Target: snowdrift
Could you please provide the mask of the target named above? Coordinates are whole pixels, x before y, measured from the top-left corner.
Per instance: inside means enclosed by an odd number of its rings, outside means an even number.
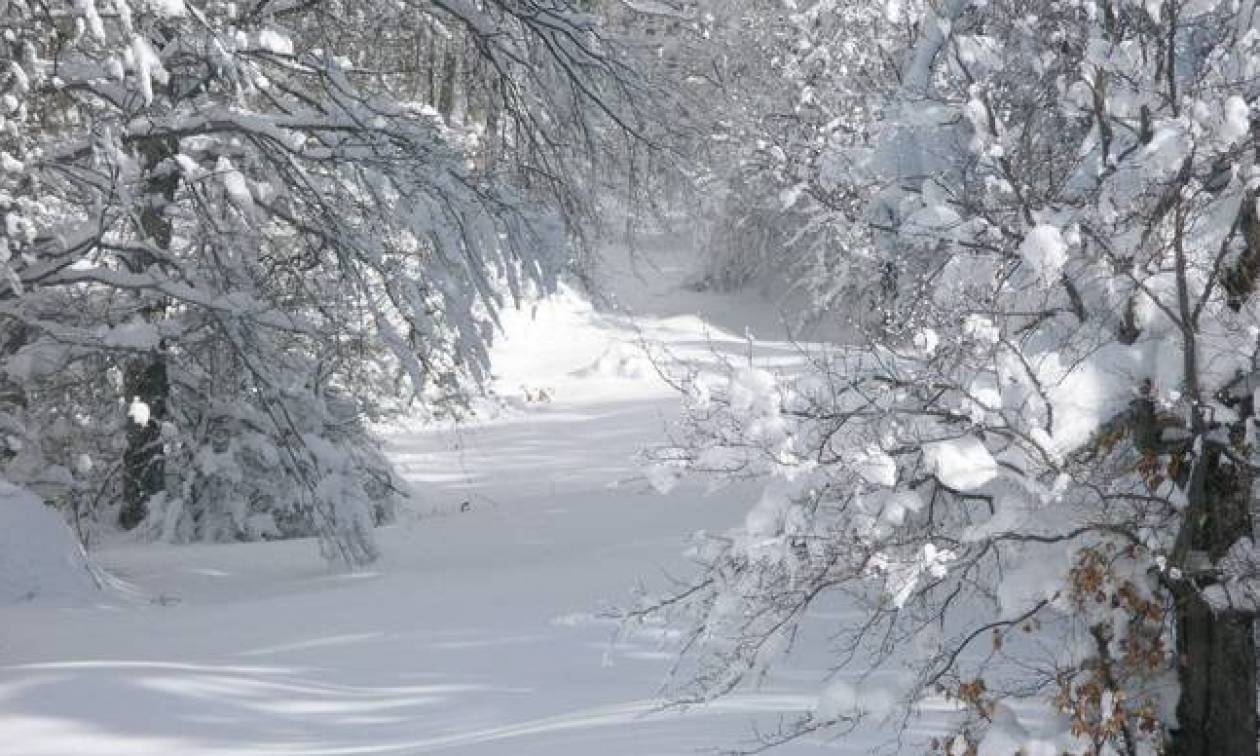
[[[96,573],[70,529],[57,514],[30,492],[0,479],[0,606],[29,603],[71,605],[91,602],[101,596]]]

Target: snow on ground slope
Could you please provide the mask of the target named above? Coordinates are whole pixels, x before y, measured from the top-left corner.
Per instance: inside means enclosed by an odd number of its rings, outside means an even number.
[[[100,586],[94,573],[74,535],[62,520],[33,494],[5,481],[0,481],[0,607],[19,604],[58,605],[65,604],[74,605],[95,599]]]
[[[690,531],[726,527],[744,517],[744,500],[728,495],[706,497],[684,485],[665,497],[650,491],[631,458],[639,445],[657,440],[678,403],[635,345],[644,339],[685,357],[711,360],[710,349],[786,364],[796,351],[786,343],[750,343],[715,329],[698,311],[711,304],[729,324],[746,304],[676,290],[658,251],[654,276],[667,282],[649,294],[645,282],[628,276],[621,299],[636,299],[642,318],[600,314],[572,293],[509,317],[495,355],[498,391],[512,406],[493,419],[453,427],[401,428],[391,433],[389,451],[417,492],[418,515],[380,533],[385,559],[370,570],[345,575],[322,565],[311,542],[202,546],[114,545],[94,557],[143,595],[144,600],[112,598],[65,609],[39,605],[0,606],[0,754],[183,754],[360,754],[665,755],[744,743],[754,721],[764,727],[814,704],[820,684],[815,674],[764,686],[703,709],[660,712],[656,695],[671,658],[668,629],[643,632],[610,649],[611,625],[598,617],[601,605],[624,598],[637,580],[659,584],[665,574],[686,569],[681,554]],[[867,743],[797,743],[781,753],[867,753]],[[763,332],[775,320],[762,313]]]

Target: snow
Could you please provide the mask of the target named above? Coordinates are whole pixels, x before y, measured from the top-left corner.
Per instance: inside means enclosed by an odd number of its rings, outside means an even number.
[[[1016,564],[1010,566],[999,588],[997,597],[999,605],[1010,615],[1024,612],[1042,600],[1052,600],[1059,596],[1065,578],[1071,567],[1072,549],[1061,546],[1050,548],[1036,548]]]
[[[24,347],[9,360],[5,367],[5,372],[14,380],[23,381],[38,377],[51,375],[62,369],[65,363],[67,349],[64,346],[41,342]]]
[[[1251,114],[1249,106],[1241,96],[1233,95],[1228,98],[1224,104],[1222,125],[1219,134],[1221,141],[1231,146],[1239,142],[1250,133],[1250,122]]]
[[[892,457],[876,446],[871,446],[855,456],[854,467],[860,477],[868,483],[876,486],[891,487],[895,485],[897,478],[897,469],[896,464]]]
[[[187,11],[183,0],[148,0],[148,5],[153,12],[158,15],[170,18],[177,18],[185,16]]]
[[[990,140],[994,137],[990,129],[990,117],[988,109],[984,102],[978,97],[973,96],[963,108],[963,113],[972,127],[974,135],[970,147],[975,152],[983,152]]]
[[[845,716],[852,716],[857,710],[860,699],[860,695],[855,687],[845,680],[837,680],[827,687],[819,698],[815,711],[815,716],[821,721],[833,721]]]
[[[35,495],[6,481],[0,480],[0,612],[13,605],[70,606],[86,604],[103,598],[92,570],[77,540],[58,514],[44,505]],[[5,743],[0,743],[0,753],[7,747]],[[4,653],[7,658],[9,649],[5,648]],[[0,706],[0,721],[3,710]]]
[[[963,327],[964,333],[981,343],[994,344],[1000,340],[1001,336],[999,328],[989,318],[976,314],[969,314],[964,320]]]
[[[926,94],[929,90],[932,68],[937,56],[946,46],[951,36],[952,22],[960,16],[968,3],[963,0],[946,0],[934,10],[935,19],[925,19],[923,33],[912,51],[903,78],[903,88],[909,93],[916,95]]]
[[[1186,130],[1186,124],[1181,120],[1172,120],[1165,122],[1157,127],[1151,140],[1143,150],[1146,159],[1155,176],[1168,176],[1178,169],[1192,147],[1192,142]]]
[[[1192,18],[1215,11],[1221,0],[1188,0],[1183,8],[1181,12],[1188,18]]]
[[[261,49],[279,55],[293,55],[294,49],[292,41],[285,35],[279,32],[272,30],[261,30],[257,36],[257,46]]]
[[[130,52],[139,87],[146,105],[152,104],[154,96],[153,83],[166,84],[168,80],[168,74],[157,53],[146,39],[139,35],[134,35]]]
[[[592,364],[574,371],[573,376],[582,377],[597,375],[608,377],[620,377],[632,380],[642,379],[651,373],[654,368],[643,349],[636,345],[624,342],[617,342],[610,345]]]
[[[92,35],[99,40],[105,39],[104,25],[100,16],[94,0],[74,0],[74,7],[76,14],[86,21],[87,26]]]
[[[1019,715],[1009,706],[1000,703],[993,710],[991,727],[978,747],[977,756],[1005,756],[1016,753],[1026,756],[1059,756],[1065,753],[1081,753],[1089,750],[1082,739],[1070,735],[1071,727],[1065,716],[1044,716],[1042,711],[1021,711]]]
[[[1027,234],[1019,249],[1020,256],[1030,267],[1039,281],[1047,286],[1057,282],[1068,259],[1067,251],[1068,247],[1060,230],[1053,226],[1043,224],[1035,227]]]
[[[136,425],[143,426],[147,425],[151,416],[151,409],[148,404],[139,399],[139,397],[134,397],[128,408],[128,416]]]
[[[928,467],[941,483],[950,488],[964,492],[973,491],[982,487],[996,477],[998,472],[997,463],[981,441],[975,437],[970,435],[959,438],[923,444],[923,454]]]
[[[648,15],[653,15],[687,19],[691,17],[688,13],[664,2],[657,0],[621,0],[625,6],[637,13]]]
[[[253,198],[246,180],[242,173],[236,169],[226,157],[219,157],[216,166],[216,171],[223,182],[226,193],[238,207],[245,208],[252,206]]]
[[[94,560],[135,587],[141,598],[108,597],[67,610],[27,603],[0,611],[0,754],[12,755],[411,754],[601,756],[688,755],[705,748],[747,745],[755,722],[764,729],[813,710],[827,678],[825,656],[714,705],[661,711],[659,693],[679,638],[668,628],[644,625],[610,647],[615,625],[600,614],[610,602],[628,602],[632,587],[686,571],[688,535],[700,529],[724,530],[742,523],[750,498],[739,494],[705,497],[698,484],[684,480],[660,496],[640,472],[635,452],[661,438],[681,400],[654,370],[621,370],[639,342],[656,343],[693,365],[755,357],[759,367],[742,375],[749,405],[769,411],[778,405],[757,392],[772,384],[774,366],[801,360],[797,345],[784,341],[752,341],[715,323],[750,323],[772,338],[774,317],[747,299],[686,291],[682,251],[662,246],[652,252],[653,270],[668,270],[667,284],[646,287],[627,258],[612,258],[620,283],[614,298],[635,304],[638,317],[597,310],[572,291],[523,312],[508,312],[494,350],[496,385],[504,404],[483,419],[455,425],[400,424],[389,431],[387,451],[416,492],[415,512],[378,533],[384,558],[369,570],[332,572],[309,541],[179,546],[113,541],[93,551]],[[820,736],[803,739],[779,751],[789,756],[837,751]],[[840,752],[868,752],[879,732],[843,742]],[[548,401],[527,401],[521,387],[548,389]],[[0,562],[12,553],[3,542],[11,530],[0,520]],[[91,587],[81,580],[65,587],[77,597]],[[74,546],[68,533],[54,529],[60,548]],[[59,525],[51,513],[36,509],[48,526]]]
[[[943,204],[934,204],[922,208],[914,212],[904,223],[902,229],[912,242],[927,248],[935,247],[939,240],[952,238],[961,224],[961,216],[951,208]]]
[[[0,171],[16,174],[24,171],[25,167],[24,163],[13,157],[12,154],[6,151],[0,151]]]
[[[1108,345],[1078,364],[1067,363],[1057,354],[1047,354],[1038,359],[1040,377],[1054,408],[1055,422],[1052,451],[1065,455],[1085,444],[1100,425],[1121,411],[1132,398],[1132,387],[1140,382],[1143,372],[1138,367],[1138,360],[1143,356],[1142,347],[1129,348],[1122,345]],[[1173,356],[1161,357],[1157,350],[1150,360],[1159,369],[1180,371],[1179,361]],[[1179,380],[1158,381],[1159,385],[1173,386],[1179,384]]]
[[[914,491],[888,491],[882,498],[882,509],[880,513],[881,519],[892,525],[899,526],[904,522],[908,513],[922,510],[923,502]]]
[[[931,543],[927,543],[913,560],[906,562],[891,560],[883,555],[878,555],[875,561],[885,573],[886,589],[893,606],[899,609],[903,608],[925,574],[937,580],[948,575],[948,565],[957,558],[955,553],[947,549],[941,549]]]
[[[145,350],[156,348],[160,342],[160,336],[156,327],[152,324],[138,319],[109,329],[102,336],[102,343],[109,347]]]
[[[12,75],[12,80],[14,88],[19,92],[26,93],[30,88],[30,80],[24,68],[16,61],[12,61],[10,65],[10,71]]]
[[[914,346],[926,356],[930,357],[934,354],[940,343],[940,337],[935,330],[928,328],[924,328],[917,332],[913,339]]]
[[[766,488],[757,503],[746,515],[744,526],[748,534],[755,538],[764,538],[776,536],[783,532],[786,516],[793,502],[781,486],[770,485]]]

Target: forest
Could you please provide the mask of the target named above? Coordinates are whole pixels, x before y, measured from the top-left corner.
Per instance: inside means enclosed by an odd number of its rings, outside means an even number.
[[[0,0],[0,754],[408,754],[664,756],[687,754],[933,754],[941,756],[1247,756],[1258,751],[1260,551],[1255,542],[1260,388],[1260,2],[1232,0]]]

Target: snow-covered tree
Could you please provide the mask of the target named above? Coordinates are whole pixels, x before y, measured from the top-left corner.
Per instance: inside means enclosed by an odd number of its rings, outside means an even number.
[[[741,528],[700,538],[695,549],[702,576],[672,597],[646,597],[641,611],[681,612],[692,618],[695,674],[679,693],[686,699],[711,699],[746,682],[796,636],[812,608],[840,596],[855,611],[827,627],[843,671],[818,705],[769,741],[847,725],[879,708],[846,685],[856,679],[897,679],[889,720],[905,723],[916,708],[946,700],[961,710],[957,734],[935,742],[941,753],[1256,753],[1256,555],[1254,546],[1255,392],[1260,383],[1260,171],[1253,109],[1260,94],[1260,15],[1254,2],[1099,0],[941,0],[887,4],[914,21],[896,85],[889,88],[868,158],[845,179],[869,197],[862,216],[868,256],[886,276],[878,313],[847,312],[862,328],[858,343],[813,351],[804,371],[773,372],[751,365],[690,377],[688,410],[671,447],[656,451],[658,480],[686,472],[770,481]]]
[[[885,96],[878,85],[896,76],[887,50],[899,39],[900,28],[881,3],[822,0],[788,4],[775,0],[697,1],[653,4],[654,13],[646,16],[646,39],[654,42],[658,79],[686,105],[678,116],[690,138],[684,145],[697,215],[705,221],[695,236],[707,263],[694,284],[705,288],[732,289],[747,285],[784,284],[807,291],[814,309],[824,308],[841,295],[818,286],[837,282],[837,275],[820,273],[842,258],[836,247],[861,248],[861,240],[851,238],[855,214],[860,214],[861,197],[853,194],[851,182],[838,181],[866,147]]]
[[[146,526],[171,538],[256,538],[318,533],[329,555],[355,564],[375,556],[370,527],[388,516],[399,488],[365,424],[411,397],[439,411],[456,403],[487,376],[487,347],[498,309],[525,293],[548,290],[566,259],[570,234],[554,200],[569,191],[563,172],[542,175],[547,160],[563,153],[556,145],[601,123],[632,130],[621,110],[632,76],[603,45],[595,18],[567,2],[228,2],[181,0],[10,1],[0,5],[0,209],[6,222],[0,230],[4,475],[78,509],[115,501],[123,527]],[[383,27],[393,42],[416,30],[463,35],[487,70],[493,98],[523,168],[510,177],[484,168],[478,134],[401,85],[395,46],[377,45]]]

